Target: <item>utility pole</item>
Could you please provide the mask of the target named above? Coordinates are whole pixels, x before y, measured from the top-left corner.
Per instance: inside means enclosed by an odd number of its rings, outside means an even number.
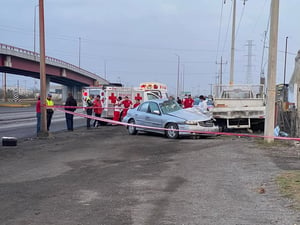
[[[288,37],[286,37],[285,50],[285,56],[284,71],[284,80],[283,83],[285,87],[286,75],[286,67],[287,55],[288,41]]]
[[[3,96],[4,102],[7,102],[7,91],[6,88],[7,90],[7,85],[6,80],[7,82],[6,74],[4,71],[3,76]]]
[[[216,64],[220,64],[220,71],[219,76],[218,83],[217,87],[215,91],[219,92],[215,94],[219,95],[220,94],[222,90],[223,78],[222,79],[223,75],[223,64],[227,64],[227,61],[225,62],[224,63],[221,55],[221,61],[220,63],[216,62]]]
[[[234,81],[234,70],[235,52],[235,34],[236,16],[236,0],[233,0],[233,12],[232,29],[231,46],[231,51],[230,68],[230,79],[229,84],[232,85],[233,85]],[[243,4],[245,5],[245,2],[248,0],[243,0]],[[225,1],[224,2],[225,4]]]
[[[261,66],[260,79],[260,83],[261,87],[260,88],[260,92],[261,96],[263,95],[265,82],[264,67],[264,54],[266,46],[265,44],[266,42],[267,35],[267,31],[265,31],[264,34],[263,49],[262,53]]]
[[[43,0],[39,0],[39,27],[40,47],[40,90],[41,110],[41,130],[39,134],[39,136],[44,136],[42,137],[48,136],[47,125],[47,119],[45,103],[46,103],[46,75],[45,54],[45,37],[44,16],[44,2]]]
[[[267,97],[266,114],[264,132],[266,142],[270,143],[274,142],[274,135],[273,130],[274,132],[275,114],[275,104],[276,84],[276,80],[277,58],[277,53],[278,35],[278,31],[279,9],[279,0],[272,0],[271,5],[271,13],[270,34],[269,47],[268,68],[267,91]]]
[[[248,84],[252,84],[253,80],[252,79],[252,55],[253,57],[252,52],[253,42],[252,40],[248,40],[248,44],[245,46],[248,46],[248,56],[247,54],[248,59],[247,70],[246,79],[246,83]]]
[[[233,0],[233,14],[232,27],[232,31],[231,48],[231,52],[230,69],[230,80],[229,84],[232,85],[233,85],[234,79],[234,61],[235,56],[234,52],[235,46],[235,27],[236,11],[236,0]]]
[[[285,50],[285,55],[284,70],[284,74],[283,89],[283,101],[285,102],[287,101],[286,96],[286,89],[287,91],[286,84],[286,69],[287,55],[288,41],[288,37],[286,37]]]
[[[227,61],[225,62],[224,63],[221,55],[221,59],[220,63],[216,62],[217,66],[219,63],[220,67],[219,80],[219,85],[221,86],[223,83],[222,79],[223,75],[223,64],[227,64]]]

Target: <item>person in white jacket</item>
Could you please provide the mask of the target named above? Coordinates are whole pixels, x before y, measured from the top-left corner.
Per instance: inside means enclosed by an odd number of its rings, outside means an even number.
[[[202,95],[199,96],[200,101],[198,106],[200,111],[204,113],[207,113],[208,111],[207,103],[205,97]]]

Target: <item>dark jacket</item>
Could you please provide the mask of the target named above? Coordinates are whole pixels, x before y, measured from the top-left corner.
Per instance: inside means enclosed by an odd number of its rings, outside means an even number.
[[[74,98],[73,96],[69,96],[66,101],[65,104],[65,106],[77,106],[77,102]],[[77,109],[75,108],[67,107],[67,108],[64,109],[66,110],[75,112],[74,111]]]

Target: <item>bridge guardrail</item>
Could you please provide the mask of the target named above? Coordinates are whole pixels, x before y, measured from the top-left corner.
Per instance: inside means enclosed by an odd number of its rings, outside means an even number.
[[[47,56],[44,58],[46,59],[46,63],[51,64],[55,63],[67,69],[74,70],[72,71],[79,72],[85,74],[85,75],[95,79],[96,80],[100,79],[105,80],[96,74],[90,72],[72,64],[66,62],[62,60]],[[39,53],[28,50],[21,48],[5,44],[1,43],[0,44],[0,53],[2,52],[1,50],[6,50],[5,54],[6,53],[11,55],[15,55],[11,53],[17,53],[16,57],[17,56],[21,56],[19,55],[21,54],[25,56],[30,56],[30,58],[36,61],[39,61],[40,55]],[[27,59],[29,58],[27,57],[26,57]]]

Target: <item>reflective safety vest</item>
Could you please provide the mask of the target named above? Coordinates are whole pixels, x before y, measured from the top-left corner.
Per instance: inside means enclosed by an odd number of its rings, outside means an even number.
[[[51,100],[46,99],[46,103],[47,105],[45,106],[50,107],[54,106],[54,102]],[[54,109],[52,108],[47,108],[47,112],[54,112]]]
[[[46,99],[47,106],[54,106],[54,102],[51,100]]]

